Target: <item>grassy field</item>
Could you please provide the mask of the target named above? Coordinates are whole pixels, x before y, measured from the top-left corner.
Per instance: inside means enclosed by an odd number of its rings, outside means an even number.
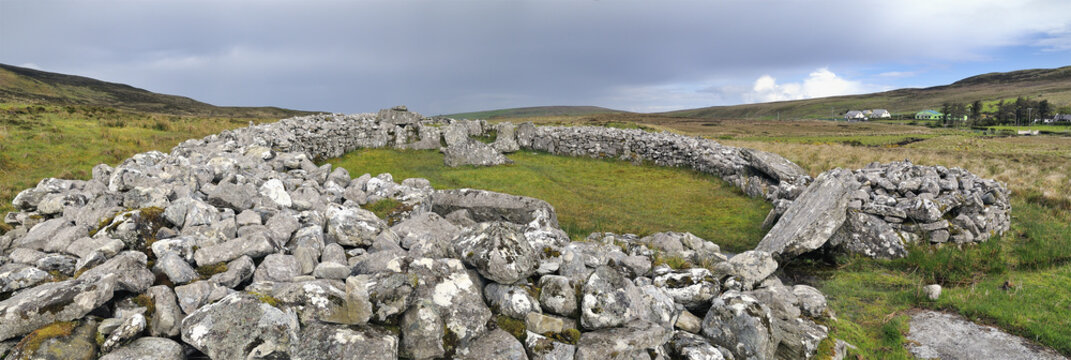
[[[442,155],[433,151],[361,150],[327,162],[345,168],[355,175],[366,173],[374,175],[388,171],[398,181],[413,177],[427,178],[437,189],[458,188],[476,188],[534,197],[548,201],[556,208],[562,228],[575,239],[585,239],[590,233],[607,231],[643,235],[661,231],[688,231],[733,252],[750,250],[764,233],[759,227],[771,207],[764,201],[747,197],[736,188],[718,178],[684,169],[632,164],[624,161],[563,157],[533,152],[520,152],[508,155],[516,163],[510,166],[449,168],[443,164]]]
[[[248,125],[251,120],[258,123],[275,119],[215,118],[146,114],[93,106],[68,106],[9,104],[0,104],[0,201],[0,215],[13,210],[11,201],[19,191],[35,186],[39,180],[48,177],[75,179],[89,179],[93,165],[104,163],[114,165],[136,153],[152,150],[167,151],[182,141]]]
[[[980,75],[958,81],[949,85],[918,89],[901,89],[877,93],[819,98],[801,100],[713,107],[675,111],[661,114],[668,116],[691,118],[752,119],[768,120],[775,119],[839,118],[846,110],[886,109],[895,115],[904,114],[910,115],[925,109],[940,109],[943,103],[956,103],[969,104],[976,100],[991,103],[1004,99],[1014,100],[1020,96],[1037,101],[1045,99],[1055,108],[1071,105],[1071,65],[1054,69],[1038,69]]]

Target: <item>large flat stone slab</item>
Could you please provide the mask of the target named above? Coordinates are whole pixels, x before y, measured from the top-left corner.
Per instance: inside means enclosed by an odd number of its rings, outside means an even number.
[[[756,250],[765,251],[780,259],[790,258],[819,248],[824,245],[843,224],[846,218],[847,205],[851,194],[857,187],[851,172],[838,168],[821,174],[790,206],[757,246]]]
[[[931,311],[921,311],[912,315],[909,332],[906,338],[914,343],[908,346],[909,351],[915,356],[921,359],[968,360],[991,359],[1014,360],[1066,360],[1067,358],[1050,349],[1034,344],[1023,338],[1006,333],[994,327],[975,324],[957,315]]]

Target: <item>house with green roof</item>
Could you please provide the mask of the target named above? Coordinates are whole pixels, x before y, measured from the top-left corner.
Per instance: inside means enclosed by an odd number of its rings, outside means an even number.
[[[943,118],[943,114],[937,111],[933,110],[924,110],[915,114],[915,119],[920,120],[939,120]]]

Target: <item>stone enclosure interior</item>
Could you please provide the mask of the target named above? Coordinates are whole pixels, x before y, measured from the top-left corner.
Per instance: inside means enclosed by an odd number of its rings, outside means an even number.
[[[895,162],[852,170],[834,169],[812,178],[797,165],[776,154],[721,145],[715,141],[675,134],[595,127],[560,127],[427,118],[399,106],[373,114],[304,116],[185,141],[169,153],[139,153],[115,167],[96,165],[91,181],[47,179],[13,199],[17,211],[3,218],[16,229],[0,237],[0,353],[19,358],[62,352],[72,358],[87,355],[116,359],[153,358],[182,359],[199,352],[211,358],[377,359],[412,358],[604,359],[608,358],[795,359],[812,357],[827,334],[825,296],[810,286],[784,284],[775,274],[779,263],[813,251],[858,253],[877,258],[903,257],[911,244],[982,242],[1008,229],[1010,209],[1007,186],[960,169]],[[754,250],[732,255],[690,233],[666,232],[645,236],[596,232],[583,241],[572,241],[559,227],[553,206],[538,199],[471,189],[436,190],[424,179],[395,180],[388,174],[353,177],[344,169],[316,163],[360,148],[385,148],[441,150],[448,166],[492,166],[510,162],[506,154],[523,149],[559,155],[614,158],[687,168],[721,177],[750,196],[764,198],[774,205],[763,226],[770,229]],[[656,256],[677,256],[704,267],[680,268],[652,265]],[[382,218],[361,206],[386,199],[403,204]],[[489,144],[472,139],[493,132],[496,140]]]

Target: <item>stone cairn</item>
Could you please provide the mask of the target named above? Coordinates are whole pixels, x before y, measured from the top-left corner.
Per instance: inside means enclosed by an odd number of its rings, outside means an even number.
[[[9,358],[212,359],[419,359],[442,358],[477,359],[795,359],[812,357],[828,331],[822,324],[831,316],[822,293],[807,285],[784,285],[775,274],[779,261],[816,249],[840,249],[883,257],[902,256],[903,244],[926,239],[932,242],[979,242],[1007,228],[1007,189],[961,170],[896,163],[870,166],[854,172],[836,169],[813,180],[799,167],[775,154],[723,146],[713,141],[665,133],[585,127],[545,127],[425,118],[401,106],[374,114],[305,116],[239,129],[184,142],[168,153],[140,153],[116,166],[97,165],[90,181],[47,179],[13,199],[17,210],[3,219],[16,228],[0,237],[0,355]],[[360,148],[441,149],[448,165],[496,165],[510,162],[502,153],[529,149],[564,155],[620,158],[709,172],[775,204],[766,224],[773,227],[757,249],[730,256],[714,244],[687,233],[664,232],[642,237],[599,232],[575,243],[560,229],[554,209],[543,200],[478,190],[434,190],[425,178],[395,182],[389,173],[352,178],[346,169],[314,164]],[[381,217],[362,207],[383,202],[394,205]],[[471,139],[494,132],[492,144]],[[686,266],[653,265],[677,258]]]

